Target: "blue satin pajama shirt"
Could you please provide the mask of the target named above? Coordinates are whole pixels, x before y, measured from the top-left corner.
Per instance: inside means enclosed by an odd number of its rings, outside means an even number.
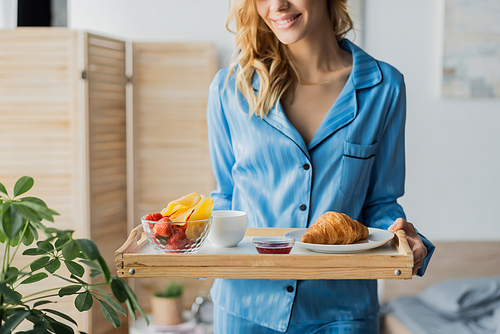
[[[376,60],[348,40],[342,40],[339,45],[353,55],[353,65],[351,73],[342,91],[322,122],[310,143],[306,145],[300,134],[288,120],[279,102],[263,120],[257,116],[248,117],[248,105],[245,98],[235,90],[235,82],[232,76],[226,84],[228,68],[220,70],[210,86],[207,115],[211,164],[218,187],[209,195],[215,200],[214,210],[229,209],[245,211],[248,215],[248,227],[307,228],[321,215],[328,211],[342,212],[370,227],[386,229],[399,217],[406,218],[403,210],[396,200],[404,194],[405,160],[404,131],[406,112],[406,96],[403,76],[392,66]],[[291,319],[297,323],[326,323],[332,321],[363,318],[378,312],[377,280],[332,280],[278,281],[272,280],[216,279],[211,290],[212,300],[228,313],[281,332],[285,332]],[[418,275],[424,274],[434,247],[428,240],[422,237],[428,253]],[[259,89],[259,77],[255,76],[254,89]]]

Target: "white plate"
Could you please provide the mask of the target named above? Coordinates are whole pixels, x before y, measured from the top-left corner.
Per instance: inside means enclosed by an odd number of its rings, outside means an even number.
[[[302,237],[307,229],[303,228],[286,233],[285,236],[291,237],[295,239],[295,244],[306,248],[311,251],[323,253],[347,253],[364,251],[382,246],[394,237],[394,233],[389,231],[375,228],[369,228],[369,234],[368,238],[352,244],[340,245],[332,245],[318,244],[304,243],[300,242]]]

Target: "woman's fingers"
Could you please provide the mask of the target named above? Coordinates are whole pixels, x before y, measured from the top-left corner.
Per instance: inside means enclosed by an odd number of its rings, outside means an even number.
[[[399,218],[387,229],[392,232],[396,232],[398,230],[404,229],[404,226],[406,222],[404,219],[400,218]]]
[[[414,259],[413,274],[414,276],[422,266],[424,257],[427,255],[427,250],[424,245],[422,241],[418,235],[412,223],[410,223],[405,220],[399,217],[388,229],[389,231],[394,232],[398,230],[404,230],[406,235],[409,246],[413,253]]]
[[[418,240],[414,240],[414,238],[410,243],[409,239],[409,244],[412,250],[414,258],[413,274],[414,276],[421,267],[422,267],[424,257],[427,255],[427,250],[423,244],[423,243],[419,237],[417,236]]]

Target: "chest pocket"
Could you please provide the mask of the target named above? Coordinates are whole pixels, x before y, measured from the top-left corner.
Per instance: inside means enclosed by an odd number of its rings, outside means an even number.
[[[350,143],[346,141],[344,144],[344,150],[341,168],[342,168],[341,179],[339,188],[345,198],[365,194],[368,188],[372,166],[375,160],[378,143],[375,143],[371,145],[362,145]]]

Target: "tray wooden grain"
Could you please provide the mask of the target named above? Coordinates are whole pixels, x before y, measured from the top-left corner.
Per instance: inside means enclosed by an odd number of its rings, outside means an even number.
[[[237,247],[225,248],[215,246],[207,240],[198,253],[194,254],[159,254],[154,251],[142,229],[142,225],[138,225],[131,232],[127,240],[114,254],[118,277],[159,278],[203,278],[268,279],[278,280],[291,279],[297,280],[312,279],[412,279],[413,254],[408,244],[404,231],[397,231],[393,241],[382,246],[362,253],[342,254],[324,254],[312,252],[296,245],[290,254],[258,254],[251,242],[253,236],[274,235],[282,235],[296,229],[270,228],[248,228],[245,238],[241,241]]]

